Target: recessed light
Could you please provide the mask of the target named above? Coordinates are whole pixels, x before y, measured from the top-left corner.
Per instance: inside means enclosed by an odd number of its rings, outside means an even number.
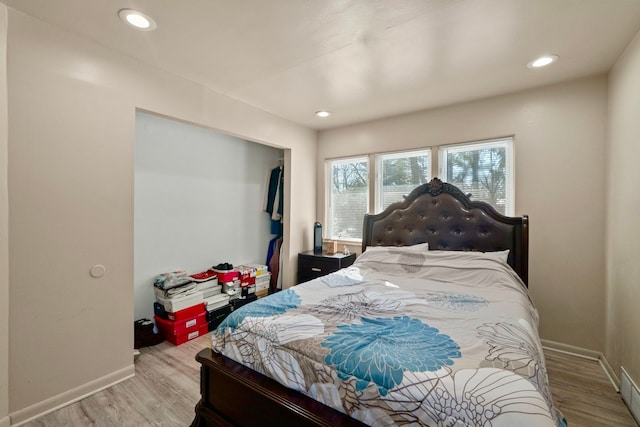
[[[560,56],[553,54],[549,54],[551,55],[544,55],[528,63],[527,66],[529,68],[538,68],[546,66],[551,64],[557,61],[559,57]]]
[[[328,111],[320,110],[322,111],[316,111],[315,114],[317,117],[324,118],[328,117],[332,114]]]
[[[154,30],[157,26],[155,21],[149,16],[141,12],[131,9],[121,9],[118,13],[119,17],[126,23],[131,26],[137,29],[148,31]]]

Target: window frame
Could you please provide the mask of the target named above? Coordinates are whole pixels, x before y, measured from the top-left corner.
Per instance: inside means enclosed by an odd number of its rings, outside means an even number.
[[[332,207],[331,203],[332,179],[332,166],[335,164],[341,164],[350,163],[362,160],[367,161],[367,190],[365,193],[367,198],[366,203],[366,213],[371,213],[371,194],[370,187],[372,173],[371,170],[371,155],[359,155],[329,159],[325,159],[325,203],[324,216],[323,239],[328,239],[337,240],[341,242],[345,242],[356,243],[361,242],[362,238],[351,238],[332,236],[333,229],[330,212]]]
[[[380,152],[325,159],[324,225],[323,238],[335,240],[349,244],[361,243],[362,238],[344,238],[330,235],[331,208],[330,204],[332,187],[332,165],[338,163],[347,163],[356,160],[367,160],[367,213],[371,215],[382,212],[379,189],[382,182],[382,159],[410,157],[414,153],[429,152],[429,181],[435,176],[446,178],[446,162],[443,154],[449,149],[454,148],[458,151],[462,151],[466,148],[487,148],[506,143],[505,170],[505,192],[507,196],[505,202],[505,216],[515,216],[515,136],[511,135],[488,139],[414,148],[404,150]]]
[[[412,157],[417,157],[426,153],[429,157],[427,183],[433,178],[433,157],[434,159],[433,146],[424,148],[400,151],[377,153],[370,155],[370,156],[374,157],[375,167],[373,171],[375,178],[372,195],[373,203],[371,203],[369,213],[378,213],[383,211],[382,203],[383,173],[383,161],[386,160],[402,159]],[[373,205],[373,209],[371,209],[371,205]]]
[[[445,158],[448,149],[452,149],[457,152],[485,149],[489,148],[504,147],[505,151],[505,216],[515,216],[515,195],[514,158],[513,152],[514,150],[514,140],[513,136],[504,137],[470,142],[442,145],[438,147],[439,175],[443,181],[447,181],[447,162]]]

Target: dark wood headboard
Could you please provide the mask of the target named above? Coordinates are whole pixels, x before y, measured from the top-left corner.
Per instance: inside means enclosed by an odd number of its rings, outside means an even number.
[[[458,188],[435,177],[430,182],[415,188],[403,201],[392,204],[379,214],[364,216],[362,249],[363,253],[367,246],[405,246],[428,242],[430,250],[480,251],[485,252],[510,249],[508,263],[528,286],[528,216],[516,217],[508,217],[499,213],[490,205],[484,202],[472,201]]]

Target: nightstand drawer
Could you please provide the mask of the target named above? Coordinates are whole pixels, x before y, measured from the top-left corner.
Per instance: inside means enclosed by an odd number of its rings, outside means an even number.
[[[342,268],[352,265],[355,260],[355,254],[346,255],[340,254],[329,255],[325,253],[314,253],[312,250],[307,252],[300,253],[298,257],[298,283],[305,282],[331,273],[337,271]]]

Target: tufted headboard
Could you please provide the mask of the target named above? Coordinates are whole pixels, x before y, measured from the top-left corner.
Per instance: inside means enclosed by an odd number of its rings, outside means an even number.
[[[472,201],[455,186],[434,178],[430,182],[417,187],[401,202],[394,203],[382,212],[374,215],[365,215],[364,220],[362,248],[363,253],[367,246],[405,246],[428,242],[430,250],[493,251],[510,250],[508,262],[524,283],[528,286],[528,216],[516,217],[508,217],[500,214],[490,205],[484,202]]]

